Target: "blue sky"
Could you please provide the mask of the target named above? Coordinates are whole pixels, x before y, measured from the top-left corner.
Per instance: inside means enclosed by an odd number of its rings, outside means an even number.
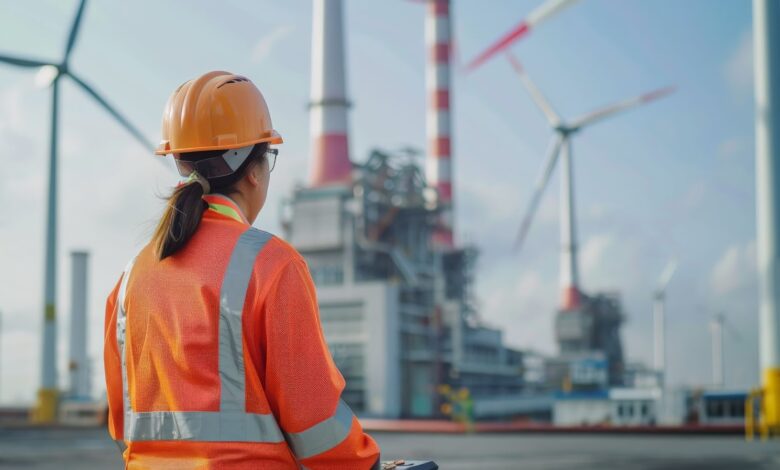
[[[512,49],[561,115],[571,118],[602,105],[665,85],[677,85],[675,95],[596,125],[575,137],[573,146],[582,282],[586,291],[621,291],[628,318],[623,337],[629,359],[648,361],[652,356],[651,291],[667,260],[676,255],[681,266],[668,291],[669,380],[675,384],[706,384],[710,378],[708,321],[713,313],[724,312],[733,327],[726,333],[727,385],[745,387],[758,381],[757,350],[751,30],[750,3],[721,0],[584,0],[544,24]],[[182,82],[208,70],[225,69],[249,76],[265,92],[276,126],[285,137],[267,205],[256,225],[279,233],[279,203],[308,173],[308,114],[311,3],[305,0],[233,2],[90,2],[70,66],[128,116],[153,141],[158,140],[161,110],[170,92]],[[512,256],[510,248],[551,133],[506,61],[499,57],[469,75],[456,74],[453,85],[455,184],[457,237],[481,248],[478,291],[484,321],[505,329],[509,344],[554,352],[552,321],[558,295],[558,195],[557,174],[547,191],[523,252]],[[158,196],[177,181],[169,165],[151,156],[76,87],[66,82],[62,92],[59,289],[61,380],[64,386],[71,249],[87,247],[92,253],[90,279],[90,351],[94,359],[95,391],[103,390],[101,352],[104,299],[128,259],[144,244],[163,205]],[[0,223],[0,304],[4,328],[0,341],[0,402],[30,401],[38,382],[50,91],[35,87],[35,72],[0,65],[0,201],[5,211]],[[350,116],[352,157],[362,162],[371,148],[425,147],[424,8],[407,1],[346,0],[348,87],[354,106]],[[55,59],[61,56],[77,1],[0,2],[0,53]],[[454,0],[453,10],[459,57],[468,60],[540,4],[540,0]]]

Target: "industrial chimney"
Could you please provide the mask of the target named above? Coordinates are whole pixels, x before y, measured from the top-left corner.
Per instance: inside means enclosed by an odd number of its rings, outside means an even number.
[[[87,352],[87,274],[88,252],[74,251],[71,253],[72,269],[71,281],[72,285],[71,295],[69,363],[69,394],[71,398],[88,398],[91,393],[90,373]]]
[[[453,246],[453,204],[452,191],[450,87],[451,21],[450,12],[450,0],[429,0],[426,24],[426,43],[428,51],[426,86],[428,97],[427,128],[428,144],[428,152],[426,173],[429,184],[436,188],[438,193],[437,205],[442,209],[437,229],[434,234],[434,244],[441,248],[449,248]]]
[[[343,27],[342,0],[313,0],[313,15],[311,81],[310,125],[313,163],[311,177],[311,185],[315,187],[337,184],[350,183],[352,166],[349,156],[347,112],[349,105],[346,94],[345,53]]]

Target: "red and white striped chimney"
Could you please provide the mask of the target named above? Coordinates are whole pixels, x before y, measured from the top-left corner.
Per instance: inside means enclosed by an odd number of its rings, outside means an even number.
[[[313,0],[313,12],[310,121],[313,164],[311,176],[311,185],[315,187],[337,184],[348,184],[351,180],[352,165],[349,156],[347,111],[349,106],[346,94],[345,57],[342,5],[342,0]]]
[[[439,247],[448,248],[453,246],[453,204],[451,151],[450,75],[451,33],[450,0],[429,0],[426,22],[426,44],[428,51],[428,64],[426,74],[426,86],[429,99],[427,119],[428,153],[426,170],[428,182],[438,190],[438,206],[442,209],[437,229],[434,234],[434,244]]]

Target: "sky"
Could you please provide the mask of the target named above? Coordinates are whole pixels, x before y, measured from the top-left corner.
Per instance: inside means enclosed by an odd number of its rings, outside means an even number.
[[[707,385],[712,380],[709,323],[715,313],[725,314],[726,386],[741,389],[758,383],[751,3],[744,0],[583,0],[538,28],[511,49],[558,112],[570,120],[599,106],[667,85],[678,87],[674,95],[592,126],[574,138],[573,159],[582,288],[586,292],[620,292],[626,316],[622,337],[629,361],[652,362],[652,292],[666,263],[676,257],[680,266],[667,291],[668,382],[674,385]],[[310,0],[206,2],[106,0],[88,3],[70,67],[134,123],[153,143],[159,140],[162,109],[170,93],[181,83],[210,70],[223,69],[249,76],[265,94],[276,127],[284,137],[266,205],[255,226],[280,234],[279,207],[295,186],[308,180],[310,146],[308,112],[311,36]],[[498,57],[472,73],[455,72],[452,87],[456,239],[479,247],[477,293],[482,320],[503,330],[508,345],[554,354],[553,318],[558,301],[558,174],[554,173],[522,253],[510,250],[552,132],[505,60]],[[65,388],[70,288],[70,251],[89,249],[89,346],[95,395],[103,393],[102,350],[105,299],[129,259],[146,243],[177,175],[167,160],[153,156],[67,78],[61,88],[58,269],[59,383]],[[39,385],[46,201],[51,91],[36,85],[36,70],[0,65],[0,267],[0,313],[0,403],[30,403]],[[425,148],[425,85],[424,8],[413,1],[345,0],[348,83],[351,101],[350,140],[352,161],[364,161],[371,149]],[[38,0],[31,2],[0,1],[0,53],[59,61],[78,1]],[[454,0],[452,9],[458,60],[463,64],[532,11],[541,0]]]

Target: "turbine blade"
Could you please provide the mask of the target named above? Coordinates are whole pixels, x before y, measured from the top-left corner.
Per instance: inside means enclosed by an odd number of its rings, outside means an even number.
[[[553,126],[557,126],[561,120],[548,101],[530,78],[516,57],[509,51],[505,52],[510,63],[519,76],[534,102],[539,107],[546,117],[549,123]]]
[[[143,134],[93,89],[78,77],[69,72],[67,74],[85,91],[90,95],[110,114],[140,143],[146,148],[153,152],[155,148],[155,146],[145,138]]]
[[[657,290],[660,292],[664,292],[672,278],[677,268],[678,264],[676,258],[672,258],[668,263],[659,279],[658,288]]]
[[[64,63],[67,63],[72,50],[75,44],[78,32],[84,9],[86,4],[86,0],[81,0],[75,17],[70,30],[64,56]]]
[[[606,118],[618,113],[641,105],[653,101],[670,94],[675,91],[675,87],[666,87],[633,98],[627,99],[611,105],[604,107],[580,117],[573,122],[572,128],[577,129]]]
[[[538,7],[529,14],[527,18],[512,29],[471,61],[466,67],[466,71],[471,71],[477,68],[483,64],[496,54],[505,49],[515,42],[528,34],[534,27],[543,22],[574,3],[579,0],[548,0]]]
[[[31,67],[31,68],[44,66],[47,65],[56,65],[51,63],[35,60],[27,59],[4,55],[0,55],[0,62],[8,63],[9,64],[24,67]]]
[[[542,196],[551,176],[559,155],[561,147],[565,138],[560,136],[553,141],[535,185],[534,190],[524,217],[521,224],[515,244],[515,251],[520,251],[524,243],[528,233],[534,216]]]
[[[722,324],[725,330],[729,331],[730,335],[738,342],[742,341],[743,337],[739,330],[736,329],[729,319],[724,316],[721,316],[722,320]]]

